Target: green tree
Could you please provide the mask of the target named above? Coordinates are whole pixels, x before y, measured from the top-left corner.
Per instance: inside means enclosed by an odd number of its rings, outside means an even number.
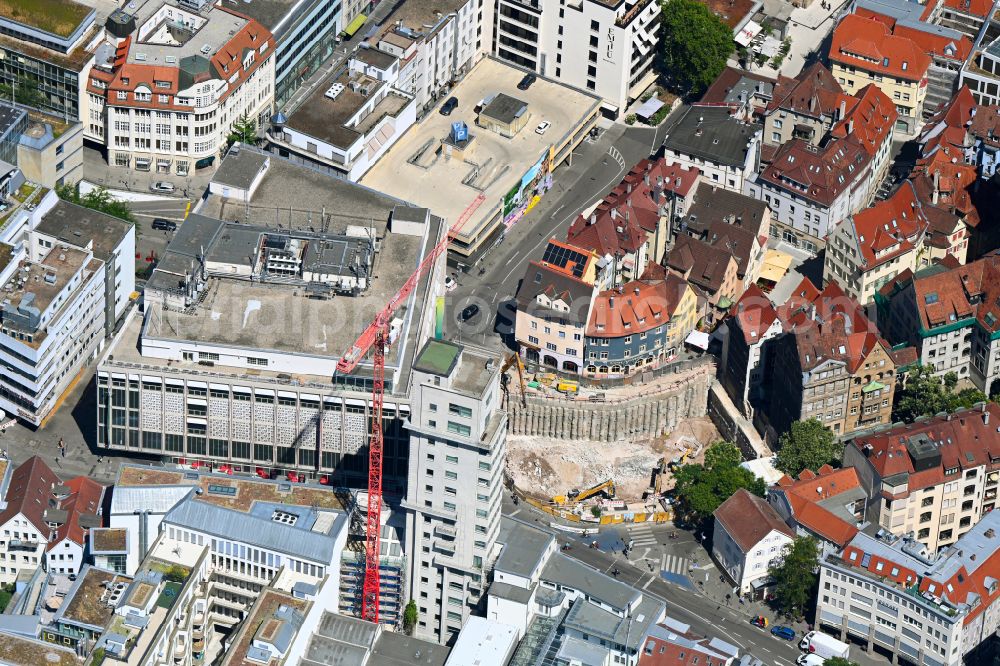
[[[794,477],[807,468],[815,470],[825,464],[839,460],[841,449],[830,430],[824,426],[816,418],[792,423],[790,430],[782,434],[779,440],[779,449],[775,463],[776,468]]]
[[[769,567],[769,574],[773,580],[775,596],[778,606],[786,615],[796,618],[801,617],[804,610],[811,602],[818,581],[816,571],[818,567],[819,546],[816,540],[811,537],[798,537],[784,549],[783,558],[780,562]]]
[[[679,95],[698,96],[712,83],[725,67],[728,58],[734,49],[733,35],[730,28],[704,4],[695,0],[662,0],[663,51],[662,64],[664,73],[674,91]]]
[[[256,123],[247,114],[243,114],[235,120],[227,140],[230,145],[238,142],[244,144],[255,145],[258,141]]]
[[[763,480],[756,478],[750,471],[740,467],[741,455],[738,448],[732,443],[720,441],[708,447],[703,464],[688,464],[679,466],[674,471],[678,513],[691,522],[699,522],[706,519],[727,499],[740,489],[744,488],[759,496],[764,496],[766,489]]]
[[[909,422],[920,416],[931,415],[970,407],[979,402],[984,402],[989,399],[983,392],[971,387],[956,391],[959,377],[951,371],[942,377],[935,377],[932,366],[917,366],[907,374],[905,385],[898,393],[893,412],[893,419]]]
[[[859,666],[859,663],[840,657],[835,657],[828,659],[824,662],[824,666]]]
[[[127,203],[114,199],[105,188],[99,188],[92,190],[85,195],[80,195],[79,185],[62,185],[56,187],[56,192],[61,199],[95,210],[99,211],[129,222],[135,222],[131,210]]]
[[[417,606],[414,600],[411,599],[407,604],[404,610],[403,621],[403,630],[407,634],[411,636],[418,620],[418,613]]]

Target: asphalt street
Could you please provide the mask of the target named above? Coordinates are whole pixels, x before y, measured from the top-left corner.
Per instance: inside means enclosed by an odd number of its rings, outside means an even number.
[[[742,654],[751,653],[769,666],[792,666],[801,653],[797,645],[805,629],[804,625],[796,625],[797,635],[795,641],[786,641],[750,624],[750,618],[762,612],[759,604],[738,604],[735,598],[728,603],[725,598],[726,586],[719,582],[719,572],[706,551],[691,534],[669,524],[649,526],[647,546],[640,546],[641,530],[619,526],[602,529],[597,539],[600,548],[590,549],[587,544],[595,537],[584,538],[551,528],[548,516],[523,504],[515,505],[505,496],[502,510],[505,515],[521,520],[555,535],[559,543],[571,545],[563,554],[664,601],[668,615],[690,625],[692,630],[705,636],[718,637],[739,647]],[[863,666],[884,666],[888,660],[862,652],[858,646],[852,646],[851,659]],[[635,541],[628,560],[621,555],[622,538],[630,533]],[[782,624],[771,612],[763,611],[773,624]],[[668,564],[663,570],[653,562]],[[677,539],[670,539],[670,533],[677,533]],[[710,582],[696,586],[698,580]]]
[[[638,161],[656,152],[661,147],[665,131],[665,124],[656,128],[636,127],[615,124],[602,132],[598,140],[583,142],[573,154],[570,162],[555,169],[553,187],[530,212],[508,231],[503,241],[494,249],[468,274],[455,274],[458,285],[447,297],[448,333],[458,340],[491,348],[503,349],[504,341],[495,332],[507,333],[513,326],[513,310],[502,306],[513,299],[530,259],[540,259],[546,242],[552,237],[564,239],[566,230],[574,218],[605,196]],[[471,303],[477,305],[481,312],[467,322],[458,322],[458,314]]]

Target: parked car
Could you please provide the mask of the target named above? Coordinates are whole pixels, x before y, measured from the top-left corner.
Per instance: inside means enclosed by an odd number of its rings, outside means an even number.
[[[750,620],[751,624],[758,627],[762,628],[766,628],[768,625],[768,621],[766,617],[762,616],[756,616]]]
[[[461,315],[461,319],[463,322],[468,321],[473,318],[479,313],[480,309],[478,305],[472,304],[462,310]]]
[[[533,73],[527,73],[521,80],[517,85],[518,90],[528,90],[533,83],[537,80],[537,76]]]
[[[823,658],[815,654],[808,653],[800,655],[796,661],[799,666],[823,666],[826,660]]]
[[[176,231],[178,225],[174,221],[161,218],[153,218],[152,227],[155,230],[171,231]]]
[[[445,279],[445,285],[446,291],[450,292],[457,288],[458,284],[454,278],[448,275]]]
[[[450,97],[442,106],[440,110],[440,114],[444,116],[448,116],[457,108],[459,103],[457,97]]]
[[[794,640],[796,636],[796,632],[788,626],[779,625],[771,628],[770,633],[775,636],[789,641]]]
[[[536,127],[535,131],[537,134],[542,135],[547,131],[551,124],[549,121],[543,121]]]
[[[151,191],[161,193],[172,193],[177,189],[172,183],[165,181],[158,181],[153,183],[152,183],[150,187]]]

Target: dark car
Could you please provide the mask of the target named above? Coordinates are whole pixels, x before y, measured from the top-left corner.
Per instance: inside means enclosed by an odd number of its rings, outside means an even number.
[[[440,110],[440,114],[448,117],[459,104],[457,97],[450,97],[442,106]]]
[[[153,218],[152,227],[155,230],[172,231],[176,231],[177,227],[176,222],[160,218]]]
[[[533,83],[537,80],[537,76],[533,73],[527,73],[521,80],[517,85],[518,90],[528,90]]]
[[[771,628],[770,633],[775,636],[787,640],[793,640],[796,636],[796,632],[789,627],[780,625]]]
[[[461,320],[466,321],[470,320],[478,314],[480,310],[479,305],[471,304],[462,310],[461,315]]]
[[[752,625],[762,628],[766,628],[768,624],[767,619],[763,616],[754,616],[750,621]]]

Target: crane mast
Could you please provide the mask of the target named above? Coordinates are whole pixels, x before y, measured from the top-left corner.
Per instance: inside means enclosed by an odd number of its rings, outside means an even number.
[[[377,623],[379,618],[380,582],[379,555],[381,525],[383,452],[384,446],[383,419],[385,356],[389,341],[389,324],[396,309],[414,291],[420,280],[431,268],[474,212],[487,199],[481,192],[461,214],[455,224],[438,244],[434,246],[399,290],[338,362],[337,372],[343,374],[352,372],[368,352],[373,349],[372,427],[369,449],[368,500],[366,523],[365,575],[363,584],[362,619]]]

